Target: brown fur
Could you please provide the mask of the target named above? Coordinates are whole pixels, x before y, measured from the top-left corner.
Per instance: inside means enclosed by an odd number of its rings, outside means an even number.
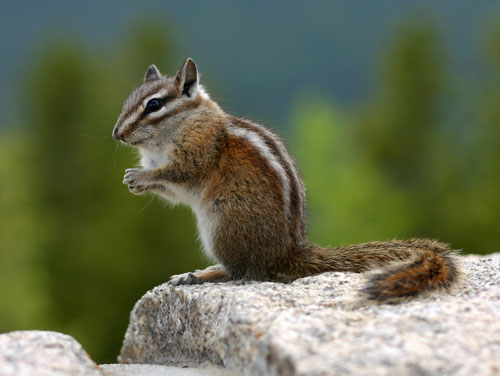
[[[285,281],[329,271],[354,272],[379,271],[372,275],[364,292],[368,299],[380,302],[393,302],[433,290],[448,290],[459,280],[460,270],[454,253],[447,246],[433,240],[415,239],[403,241],[373,242],[345,247],[323,248],[307,242],[306,227],[307,223],[305,190],[293,160],[278,137],[262,126],[226,114],[207,96],[200,92],[196,67],[189,58],[174,78],[161,77],[155,66],[149,69],[144,84],[133,92],[126,101],[113,133],[114,137],[148,151],[167,156],[158,160],[168,160],[158,167],[156,159],[144,162],[153,168],[127,170],[124,181],[133,193],[140,194],[150,191],[193,206],[194,210],[204,210],[200,234],[209,221],[210,237],[206,246],[222,267],[173,278],[172,284],[216,282],[232,279],[244,279]],[[162,89],[168,92],[165,111],[155,118],[143,111],[145,99]]]
[[[291,182],[290,200],[291,202],[291,217],[290,236],[293,238],[298,238],[302,239],[305,238],[305,223],[301,226],[299,226],[299,208],[300,202],[298,195],[298,185],[301,182],[294,182],[293,175],[290,166],[287,165],[283,157],[279,152],[274,139],[271,137],[265,134],[258,128],[254,126],[251,122],[235,117],[231,117],[231,122],[246,129],[251,130],[258,134],[262,137],[266,144],[284,167],[288,178]]]

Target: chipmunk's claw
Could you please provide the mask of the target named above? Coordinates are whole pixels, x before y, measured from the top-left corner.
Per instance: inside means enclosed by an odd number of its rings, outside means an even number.
[[[147,187],[142,185],[129,185],[129,191],[136,195],[141,195],[147,191]]]
[[[167,283],[172,286],[200,284],[204,282],[198,278],[194,273],[191,272],[172,276]]]

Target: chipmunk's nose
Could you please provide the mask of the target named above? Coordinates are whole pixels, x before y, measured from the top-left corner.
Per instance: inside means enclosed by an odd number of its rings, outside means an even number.
[[[112,137],[116,140],[119,140],[117,141],[123,140],[123,135],[121,134],[119,134],[118,130],[119,128],[117,123],[114,128],[112,133]]]

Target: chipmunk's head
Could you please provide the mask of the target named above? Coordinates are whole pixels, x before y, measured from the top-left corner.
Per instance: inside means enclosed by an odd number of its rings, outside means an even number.
[[[209,97],[199,84],[199,75],[196,65],[192,59],[188,58],[174,77],[163,76],[155,65],[151,65],[146,72],[143,84],[134,90],[125,101],[118,120],[113,129],[113,138],[134,146],[142,147],[153,146],[161,146],[163,142],[168,142],[184,122],[186,118],[193,115]]]

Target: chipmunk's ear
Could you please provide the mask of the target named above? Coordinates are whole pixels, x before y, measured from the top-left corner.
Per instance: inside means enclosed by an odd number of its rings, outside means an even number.
[[[144,79],[144,82],[151,82],[160,79],[162,75],[161,74],[157,67],[154,64],[150,66],[149,67],[146,72]]]
[[[191,58],[187,58],[180,69],[176,75],[175,79],[178,86],[182,94],[191,97],[195,94],[198,87],[199,77],[196,65]]]

